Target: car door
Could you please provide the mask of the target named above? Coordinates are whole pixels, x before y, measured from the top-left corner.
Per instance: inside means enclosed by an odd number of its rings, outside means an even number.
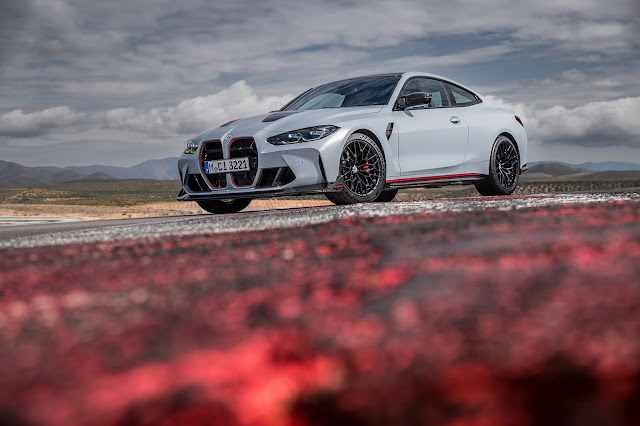
[[[394,110],[395,126],[398,132],[399,142],[399,162],[402,175],[425,175],[456,170],[464,160],[468,137],[468,127],[462,115],[452,106],[442,81],[424,77],[415,77],[408,80],[401,91],[399,96],[403,96],[416,92],[426,92],[432,94],[432,101],[430,105],[408,108],[404,110]]]

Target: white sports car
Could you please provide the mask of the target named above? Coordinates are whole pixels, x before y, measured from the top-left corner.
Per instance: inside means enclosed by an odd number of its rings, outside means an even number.
[[[233,121],[205,131],[190,140],[178,163],[183,188],[177,200],[195,200],[205,210],[214,213],[230,213],[243,210],[253,198],[316,193],[324,193],[328,199],[337,204],[392,200],[399,189],[411,187],[437,187],[453,184],[474,184],[481,195],[506,195],[513,192],[527,163],[527,136],[521,119],[460,84],[435,75],[420,73],[398,73],[357,77],[317,86],[301,94],[278,111]]]

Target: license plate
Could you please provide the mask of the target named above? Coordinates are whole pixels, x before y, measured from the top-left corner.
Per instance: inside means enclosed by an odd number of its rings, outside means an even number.
[[[249,158],[245,157],[246,158],[228,159],[225,160],[207,161],[204,162],[205,173],[207,174],[222,173],[233,172],[250,171]]]

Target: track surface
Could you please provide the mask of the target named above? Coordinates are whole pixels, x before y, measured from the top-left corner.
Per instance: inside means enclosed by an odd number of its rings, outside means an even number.
[[[490,198],[310,209],[122,223],[96,229],[68,229],[55,235],[45,228],[2,235],[0,258],[0,424],[67,424],[383,425],[592,425],[635,424],[640,415],[640,192],[633,190],[608,193]]]
[[[590,193],[578,193],[482,198],[451,199],[421,202],[387,203],[362,204],[358,205],[307,208],[243,213],[222,216],[200,215],[95,221],[4,227],[0,227],[0,247],[30,247],[82,242],[105,241],[126,238],[144,238],[174,235],[199,235],[205,233],[212,233],[283,228],[319,224],[351,217],[372,217],[429,213],[483,211],[488,209],[507,210],[568,204],[576,204],[640,200],[640,188],[634,188]]]

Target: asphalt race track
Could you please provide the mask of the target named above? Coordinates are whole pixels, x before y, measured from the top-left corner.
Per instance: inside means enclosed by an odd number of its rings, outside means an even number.
[[[289,425],[635,425],[640,417],[640,188],[607,192],[515,197],[496,197],[298,209],[226,215],[14,226],[0,229],[0,425]]]

